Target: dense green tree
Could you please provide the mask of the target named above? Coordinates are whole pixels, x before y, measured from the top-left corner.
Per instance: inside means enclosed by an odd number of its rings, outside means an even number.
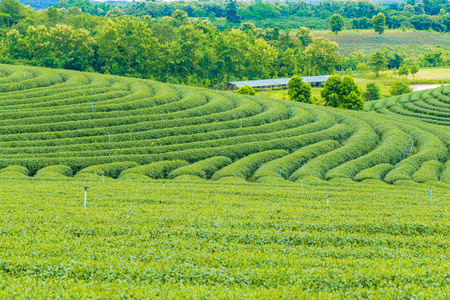
[[[304,47],[305,47],[309,45],[313,42],[313,37],[312,37],[310,29],[306,27],[300,27],[298,30],[296,35],[299,40]]]
[[[407,77],[408,76],[410,71],[409,70],[407,65],[403,65],[398,69],[397,73],[399,76],[403,76]]]
[[[308,103],[312,103],[311,100],[311,85],[308,83],[304,82],[300,76],[298,75],[294,75],[289,81],[287,86],[289,90],[288,89],[288,93],[290,100],[299,102]]]
[[[381,95],[380,94],[380,88],[374,83],[368,83],[366,86],[366,90],[364,93],[364,100],[367,101],[375,100],[380,99]]]
[[[415,75],[420,69],[420,68],[415,62],[412,66],[411,64],[410,70],[410,74],[411,73],[414,78],[415,76]]]
[[[443,61],[442,54],[442,52],[440,51],[435,51],[437,52],[429,53],[425,53],[424,56],[424,61],[427,62],[427,63],[435,66]]]
[[[384,53],[380,51],[377,51],[371,54],[369,62],[368,64],[371,66],[373,72],[375,73],[376,77],[378,77],[381,70],[384,70],[387,64],[387,61]]]
[[[240,94],[249,95],[255,95],[256,92],[255,91],[252,87],[246,84],[247,85],[245,85],[240,88],[236,90],[236,93]]]
[[[332,32],[336,34],[343,29],[344,25],[344,18],[339,14],[335,14],[331,16],[330,21],[330,28]]]
[[[19,22],[21,20],[20,19],[24,18],[24,6],[19,3],[19,1],[15,0],[2,0],[0,3],[0,13],[3,13],[3,18],[7,19],[4,22],[6,23],[7,27],[9,27]]]
[[[412,88],[410,88],[408,84],[402,81],[397,81],[391,86],[390,90],[390,94],[394,96],[397,95],[399,95],[409,93],[413,91]]]
[[[270,73],[270,67],[272,66],[273,62],[278,55],[278,53],[275,48],[268,44],[264,39],[258,39],[249,44],[249,62],[248,71],[252,73],[252,76],[255,76],[257,78],[267,78]]]
[[[303,53],[302,62],[303,65],[310,68],[315,68],[319,74],[314,75],[323,75],[330,74],[334,72],[334,68],[341,60],[341,58],[337,51],[338,46],[335,42],[331,42],[324,38],[315,38],[312,44],[307,47]]]
[[[238,11],[237,7],[236,0],[228,0],[228,2],[226,6],[226,18],[228,22],[233,23],[240,23],[241,21],[241,19],[239,15],[238,16]]]
[[[384,14],[380,12],[375,17],[374,15],[372,20],[374,31],[378,33],[380,36],[385,30],[386,22],[386,18]]]
[[[325,105],[334,107],[339,108],[347,109],[362,110],[364,106],[364,101],[362,98],[362,94],[360,90],[356,84],[351,76],[347,75],[342,79],[338,75],[334,75],[329,77],[325,84],[324,88],[321,93],[322,96],[325,101]]]

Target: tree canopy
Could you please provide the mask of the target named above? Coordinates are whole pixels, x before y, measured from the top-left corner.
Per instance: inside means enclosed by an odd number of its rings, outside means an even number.
[[[339,14],[335,14],[331,16],[330,21],[330,28],[332,32],[336,34],[343,29],[344,25],[344,18]]]
[[[289,90],[288,89],[288,93],[290,100],[299,102],[308,103],[312,103],[311,100],[311,85],[308,83],[304,82],[300,76],[298,75],[294,75],[289,81],[287,86]]]
[[[373,21],[372,19],[373,27],[374,31],[381,35],[385,30],[386,22],[386,18],[384,14],[380,12],[375,16],[373,16]]]
[[[347,75],[342,78],[338,75],[334,75],[329,77],[325,84],[323,91],[321,93],[322,97],[325,101],[325,105],[334,107],[338,108],[347,109],[362,110],[364,106],[364,101],[362,98],[362,94],[360,90],[351,76]]]
[[[387,60],[385,55],[384,53],[380,51],[375,51],[370,57],[369,64],[374,72],[376,77],[378,77],[380,71],[384,70],[387,64]]]

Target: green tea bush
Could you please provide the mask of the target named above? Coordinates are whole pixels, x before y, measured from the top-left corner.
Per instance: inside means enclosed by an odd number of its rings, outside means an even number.
[[[18,165],[13,165],[8,167],[0,169],[0,173],[5,172],[17,172],[25,175],[26,176],[30,175],[29,174],[29,170],[26,167]]]
[[[122,172],[127,169],[135,167],[139,165],[135,162],[130,161],[127,161],[123,162],[117,162],[105,164],[97,165],[92,165],[79,171],[77,174],[89,173],[93,173],[98,175],[102,175],[114,178],[118,178],[121,173]]]
[[[357,130],[343,145],[343,146],[337,149],[315,158],[308,162],[295,172],[295,178],[299,178],[309,176],[325,179],[325,176],[328,171],[348,161],[359,157],[366,154],[368,152],[375,146],[378,141],[378,136],[372,127],[368,126],[368,124],[362,121],[352,117],[347,117],[344,122],[350,122],[353,127]]]
[[[232,162],[230,158],[223,156],[215,156],[213,157],[199,161],[193,164],[181,167],[175,170],[170,173],[170,178],[174,178],[183,175],[192,175],[197,176],[204,179],[208,179],[212,177],[215,172],[228,165]]]
[[[369,153],[347,162],[329,171],[326,175],[327,179],[342,177],[353,179],[354,176],[363,170],[381,164],[395,164],[406,158],[409,152],[411,143],[410,137],[404,132],[382,118],[376,118],[366,117],[364,119],[375,131],[379,136],[380,141],[376,147]],[[377,177],[374,179],[381,179]]]
[[[257,180],[263,177],[279,177],[280,166],[281,168],[281,174],[282,178],[288,178],[294,181],[298,179],[293,173],[305,163],[313,158],[321,155],[338,148],[340,146],[339,142],[332,140],[326,140],[314,144],[303,147],[288,155],[278,159],[268,162],[264,164],[255,172],[254,176],[254,180]]]
[[[418,145],[418,152],[410,157],[398,163],[393,170],[388,173],[385,178],[385,181],[389,183],[393,183],[398,180],[410,180],[414,172],[416,172],[423,163],[430,160],[437,160],[443,162],[448,158],[448,150],[446,146],[438,137],[416,127],[401,123],[396,123],[398,127],[411,134],[414,138]]]
[[[429,181],[438,180],[440,180],[440,176],[442,172],[442,169],[444,164],[443,163],[436,160],[431,160],[423,163],[421,167],[412,175],[412,179],[417,182],[422,183]]]
[[[0,172],[0,179],[29,179],[32,177],[29,177],[21,172],[17,171],[3,171],[5,172]]]
[[[450,184],[450,160],[448,161],[447,161],[443,167],[442,174],[442,181]]]
[[[354,178],[354,180],[359,181],[370,179],[383,180],[386,174],[391,171],[394,167],[394,166],[388,163],[383,163],[363,170],[358,173]]]
[[[65,165],[53,165],[41,169],[38,171],[37,172],[35,176],[44,173],[51,172],[58,173],[65,176],[69,177],[73,176],[73,170],[69,167]]]
[[[151,181],[153,180],[149,177],[143,174],[139,173],[125,173],[123,171],[118,179],[120,180],[131,181]]]
[[[243,178],[245,179],[249,177],[262,165],[268,162],[284,156],[288,154],[289,152],[285,150],[269,150],[249,155],[225,167],[217,172],[213,175],[212,179],[215,180],[228,176]]]
[[[121,173],[120,178],[124,175],[131,173],[139,173],[154,179],[160,179],[167,178],[170,172],[178,168],[188,165],[189,163],[185,161],[181,160],[175,160],[173,161],[160,161],[152,163],[147,165],[143,165],[131,168],[125,170]]]

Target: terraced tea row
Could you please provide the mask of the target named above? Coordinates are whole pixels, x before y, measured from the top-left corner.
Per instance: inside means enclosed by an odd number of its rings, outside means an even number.
[[[369,104],[375,109],[388,112],[388,116],[373,112],[355,112],[311,105],[160,83],[152,81],[76,72],[14,66],[0,66],[0,120],[0,177],[15,178],[67,179],[73,176],[81,180],[88,178],[99,180],[103,174],[105,180],[120,179],[145,180],[167,178],[179,178],[269,182],[337,180],[382,180],[389,183],[400,183],[405,180],[414,180],[418,182],[439,181],[450,183],[448,163],[450,143],[450,131],[447,127],[424,123],[413,118],[395,116],[384,104],[398,101],[393,98]],[[434,106],[438,102],[444,109],[446,89],[441,88],[435,91],[403,96],[402,105],[420,102],[416,107]],[[426,94],[437,98],[432,101],[425,102]]]
[[[441,87],[402,95],[373,101],[366,103],[365,110],[373,110],[380,113],[387,114],[394,114],[416,118],[417,120],[446,126],[450,126],[450,86],[443,86]]]

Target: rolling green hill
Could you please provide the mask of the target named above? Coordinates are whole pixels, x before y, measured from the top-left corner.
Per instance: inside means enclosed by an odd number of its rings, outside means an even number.
[[[405,96],[409,99],[435,99],[428,101],[403,101],[403,105],[422,103],[431,113],[431,106],[439,109],[439,115],[428,114],[419,121],[415,118],[378,112],[391,112],[394,107],[384,109],[383,104],[397,100],[385,99],[369,105],[375,112],[356,112],[291,102],[160,83],[151,81],[61,70],[1,65],[0,70],[0,178],[19,178],[70,179],[73,174],[80,179],[95,179],[104,174],[107,180],[116,179],[146,180],[152,178],[179,178],[268,182],[314,180],[345,181],[381,180],[395,185],[410,180],[418,182],[439,181],[450,183],[449,149],[450,145],[450,127],[442,126],[450,124],[446,104],[450,88],[440,88],[431,92],[421,92]],[[424,119],[437,123],[442,125],[426,123]]]
[[[392,115],[401,115],[416,118],[419,120],[430,123],[448,126],[450,125],[450,86],[442,86],[438,88],[426,90],[383,99],[366,103],[365,110],[372,110],[380,113]]]

